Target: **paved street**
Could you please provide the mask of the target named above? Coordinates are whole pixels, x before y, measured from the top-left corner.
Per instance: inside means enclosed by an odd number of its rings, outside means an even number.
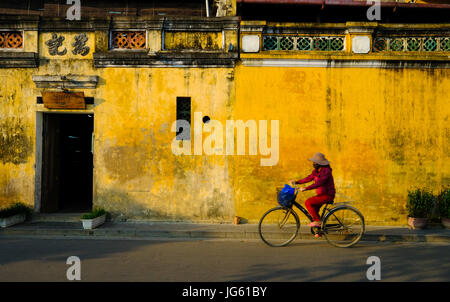
[[[361,242],[355,248],[341,249],[332,247],[325,242],[299,241],[285,248],[271,248],[256,240],[242,241],[234,240],[121,240],[0,238],[0,281],[66,281],[67,260],[68,256],[78,256],[81,260],[81,281],[319,281],[366,281],[366,272],[369,267],[366,263],[368,256],[378,256],[381,260],[381,281],[450,281],[450,245],[446,243],[375,243]]]

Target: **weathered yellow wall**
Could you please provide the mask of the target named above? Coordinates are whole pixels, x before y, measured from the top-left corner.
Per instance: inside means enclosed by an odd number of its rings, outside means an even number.
[[[95,37],[93,33],[88,34],[89,40],[88,45],[92,49],[87,56],[75,55],[71,52],[74,35],[80,33],[62,33],[65,37],[64,43],[58,50],[67,49],[67,55],[51,57],[44,43],[51,37],[51,33],[43,33],[38,35],[37,31],[25,31],[24,46],[24,51],[40,51],[39,55],[41,60],[39,68],[14,69],[12,68],[0,69],[0,192],[0,208],[18,201],[34,206],[35,202],[35,195],[36,111],[43,106],[36,105],[36,98],[41,95],[41,89],[37,89],[31,75],[37,74],[41,75],[94,74],[92,66],[92,55]],[[85,96],[91,96],[96,91],[85,90]]]
[[[97,97],[102,100],[95,110],[95,194],[95,205],[102,206],[115,213],[122,212],[126,217],[137,218],[199,220],[215,220],[230,219],[234,213],[233,196],[226,157],[191,156],[187,155],[177,156],[172,153],[171,145],[175,135],[171,130],[172,123],[176,120],[176,96],[191,96],[192,112],[201,112],[213,119],[226,120],[231,112],[231,102],[234,98],[234,83],[227,78],[230,69],[191,69],[171,68],[137,69],[109,68],[103,70],[100,75],[105,85],[98,90]]]
[[[218,50],[222,48],[222,32],[213,32],[209,33],[201,32],[174,32],[166,31],[164,40],[165,44],[164,49],[186,49],[209,50]]]
[[[450,73],[448,69],[423,70],[401,69],[348,68],[245,67],[241,65],[236,69],[236,103],[234,113],[235,119],[280,119],[280,162],[275,168],[259,167],[257,158],[241,157],[235,160],[233,178],[239,185],[240,189],[235,191],[236,208],[237,214],[254,220],[259,218],[267,209],[276,204],[275,187],[281,186],[288,180],[308,176],[312,169],[311,161],[306,160],[316,152],[323,152],[330,159],[338,194],[336,201],[355,200],[354,205],[362,211],[368,224],[404,224],[406,215],[405,208],[407,189],[426,186],[436,191],[443,185],[450,185],[450,136],[448,95],[450,90]],[[299,199],[310,197],[313,193],[309,192],[301,195]]]
[[[105,51],[107,47],[107,34],[103,32],[88,32],[90,52],[86,57],[71,54],[74,33],[62,33],[66,38],[62,49],[67,48],[66,56],[49,56],[45,43],[51,33],[37,34],[29,31],[29,37],[39,43],[41,62],[38,69],[0,69],[0,207],[16,200],[34,205],[36,111],[43,110],[43,105],[36,105],[36,97],[41,95],[42,89],[37,89],[31,75],[99,75],[97,89],[76,89],[95,99],[93,109],[95,120],[94,173],[94,206],[101,206],[115,215],[122,214],[129,218],[205,221],[230,221],[235,214],[255,223],[265,211],[276,204],[275,188],[294,178],[306,176],[313,169],[308,159],[317,151],[324,152],[332,163],[338,194],[336,201],[355,200],[355,206],[361,210],[369,224],[404,224],[406,190],[418,186],[428,186],[434,190],[450,183],[450,137],[448,96],[450,88],[450,69],[423,69],[248,67],[239,64],[234,68],[94,68],[92,60],[93,49]],[[225,124],[226,120],[280,120],[280,151],[278,164],[272,167],[261,167],[260,156],[189,155],[175,156],[170,148],[175,134],[170,129],[175,120],[177,96],[190,96],[192,101],[192,113],[199,112]],[[237,34],[229,31],[225,40],[236,45]],[[160,40],[160,35],[155,33],[149,36]],[[31,45],[25,44],[28,50],[36,49]],[[161,45],[159,40],[148,45]],[[312,197],[312,191],[303,195]]]
[[[103,33],[88,33],[90,51],[87,56],[73,55],[71,44],[76,33],[57,32],[66,38],[59,50],[67,49],[67,54],[60,56],[50,56],[44,42],[51,38],[51,33],[45,33],[39,36],[39,44],[41,64],[38,69],[0,69],[0,77],[6,85],[1,86],[1,102],[0,171],[0,200],[3,206],[15,201],[22,201],[34,206],[35,198],[35,169],[36,111],[55,112],[72,112],[68,110],[49,110],[40,105],[36,105],[36,99],[45,89],[37,89],[31,75],[99,75],[98,89],[75,89],[84,92],[86,96],[95,98],[94,113],[94,207],[103,207],[115,216],[121,214],[129,218],[211,221],[230,220],[234,213],[233,193],[230,184],[227,159],[223,157],[205,156],[175,156],[172,152],[171,145],[175,135],[171,130],[172,123],[176,120],[176,96],[190,96],[192,101],[192,112],[199,112],[222,121],[229,119],[234,101],[235,93],[232,68],[116,68],[94,69],[92,59],[93,49],[104,46]],[[94,45],[95,40],[101,45]]]
[[[34,162],[35,154],[34,150],[35,138],[35,113],[34,109],[35,99],[32,92],[31,70],[0,69],[0,178],[0,208],[5,207],[14,202],[20,201],[34,206]]]

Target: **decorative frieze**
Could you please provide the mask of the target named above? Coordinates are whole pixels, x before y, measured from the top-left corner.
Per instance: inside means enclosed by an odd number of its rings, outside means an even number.
[[[394,51],[411,52],[437,52],[442,51],[446,52],[450,51],[450,37],[375,37],[373,45],[373,51],[376,52]]]
[[[89,52],[90,49],[86,44],[88,40],[86,33],[83,33],[76,36],[75,37],[75,42],[72,44],[73,48],[72,52],[74,55],[81,54],[82,56],[86,56]]]
[[[23,48],[23,32],[21,31],[0,31],[0,48],[8,48],[12,49]]]
[[[61,56],[66,54],[67,53],[67,49],[66,48],[59,50],[60,47],[62,47],[63,42],[65,39],[65,37],[61,35],[58,36],[56,33],[53,33],[51,39],[48,40],[44,43],[47,45],[48,49],[50,55],[54,56],[56,55]]]
[[[111,47],[113,49],[145,49],[147,44],[146,41],[146,31],[111,31],[111,42],[112,40]]]
[[[47,47],[49,55],[54,56],[63,56],[67,54],[67,49],[68,48],[64,47],[65,35],[56,33],[52,33],[51,38],[44,42]],[[86,46],[88,41],[88,37],[86,33],[81,33],[73,37],[73,43],[71,44],[72,48],[72,54],[77,55],[85,56],[89,54],[90,47]]]
[[[329,36],[319,36],[315,37],[307,36],[277,36],[267,35],[263,37],[263,50],[267,51],[268,50],[308,51],[345,51],[345,37]]]

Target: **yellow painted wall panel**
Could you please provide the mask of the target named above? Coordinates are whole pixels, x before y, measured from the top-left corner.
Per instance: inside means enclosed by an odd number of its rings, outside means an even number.
[[[168,50],[173,49],[185,49],[208,50],[217,50],[222,49],[222,32],[178,32],[165,31],[164,48]]]
[[[46,32],[39,34],[39,54],[40,58],[51,59],[90,59],[92,60],[95,49],[95,33],[91,32]],[[84,34],[88,40],[84,40],[81,44],[81,48],[80,53],[73,53],[76,48],[73,44]],[[50,41],[54,41],[53,45],[61,45],[55,48],[56,54],[51,54],[48,43],[46,43]],[[84,50],[86,54],[83,55]]]
[[[34,187],[35,115],[33,104],[32,91],[31,70],[26,70],[2,69],[0,72],[0,80],[2,84],[0,87],[0,208],[5,207],[15,202],[24,202],[30,205],[34,205]]]
[[[172,124],[176,119],[176,96],[190,96],[192,101],[192,112],[199,112],[219,120],[226,120],[228,114],[225,109],[229,98],[234,98],[234,86],[226,77],[229,69],[185,69],[177,68],[131,69],[127,70],[110,68],[104,70],[102,77],[109,87],[99,92],[98,97],[109,100],[96,107],[96,148],[100,151],[95,154],[95,203],[117,213],[122,213],[133,218],[215,220],[230,219],[234,213],[234,207],[228,172],[228,160],[224,157],[194,156],[177,156],[172,153],[171,144],[175,136],[171,129]]]
[[[277,167],[256,167],[243,163],[235,166],[233,177],[242,179],[240,191],[236,191],[235,200],[240,200],[236,208],[238,215],[247,216],[253,220],[258,219],[266,209],[275,204],[275,186],[281,186],[288,180],[307,176],[312,170],[311,162],[306,160],[316,152],[324,152],[331,162],[338,194],[336,201],[353,200],[356,207],[362,210],[368,223],[403,224],[406,216],[405,207],[407,190],[418,187],[428,187],[436,192],[444,185],[450,185],[449,155],[448,151],[449,141],[449,127],[445,121],[449,119],[450,109],[446,96],[450,89],[449,75],[446,69],[425,70],[358,68],[304,68],[248,67],[239,66],[236,70],[236,97],[235,118],[246,119],[268,118],[280,120],[280,160]],[[310,197],[313,193],[307,192],[304,197]]]
[[[450,89],[449,69],[411,69],[292,67],[249,67],[239,64],[233,68],[93,68],[92,56],[97,38],[99,50],[105,50],[105,35],[96,38],[88,32],[90,52],[86,57],[71,54],[74,33],[64,33],[67,54],[63,56],[50,56],[44,43],[52,33],[44,33],[39,38],[40,57],[44,59],[37,69],[0,69],[0,105],[0,207],[18,200],[34,205],[35,184],[36,98],[42,94],[31,80],[32,75],[66,75],[70,74],[97,75],[99,79],[97,89],[76,89],[95,99],[93,110],[95,119],[94,178],[94,206],[101,206],[115,215],[122,214],[129,219],[154,219],[200,221],[230,221],[235,214],[255,223],[267,209],[276,205],[276,187],[284,185],[288,180],[307,176],[313,168],[308,158],[318,151],[325,153],[331,162],[338,194],[336,201],[354,200],[354,205],[362,211],[368,224],[405,224],[405,208],[407,189],[427,186],[436,192],[443,185],[450,185],[450,137],[448,96]],[[177,96],[192,97],[192,120],[196,111],[224,124],[229,120],[275,120],[279,121],[279,162],[273,166],[261,166],[262,155],[174,155],[170,147],[175,136],[170,127],[176,118],[176,100]],[[222,45],[222,37],[217,34],[212,45]],[[312,196],[313,192],[301,194],[302,199]],[[175,39],[167,46],[176,47]],[[178,42],[188,38],[179,35]],[[209,136],[204,134],[203,141]]]

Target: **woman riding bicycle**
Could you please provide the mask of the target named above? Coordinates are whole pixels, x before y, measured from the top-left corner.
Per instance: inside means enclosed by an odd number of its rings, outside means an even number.
[[[305,178],[296,181],[292,179],[291,184],[304,184],[313,181],[315,183],[305,188],[300,188],[301,192],[308,190],[316,189],[316,196],[310,198],[305,201],[306,207],[314,220],[307,226],[314,227],[320,227],[321,225],[320,219],[318,214],[321,207],[323,205],[334,200],[335,194],[335,189],[330,162],[325,158],[324,154],[317,152],[313,158],[307,159],[313,162],[314,169],[310,175]]]

